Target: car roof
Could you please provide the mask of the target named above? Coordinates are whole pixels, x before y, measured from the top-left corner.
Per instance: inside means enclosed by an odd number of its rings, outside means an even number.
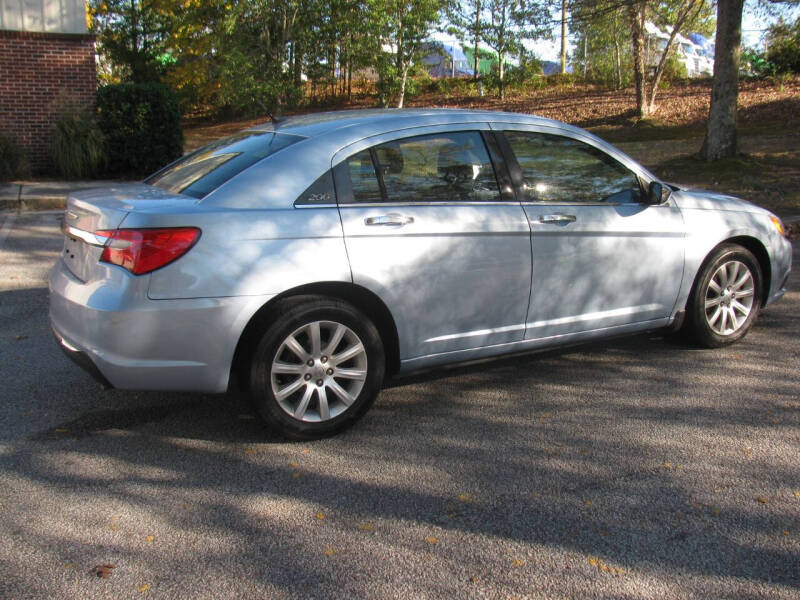
[[[286,117],[249,128],[258,131],[272,131],[312,138],[338,131],[343,134],[348,127],[354,130],[353,140],[368,136],[377,135],[412,126],[442,125],[453,123],[488,122],[507,122],[546,126],[579,131],[579,129],[559,121],[537,116],[518,113],[484,110],[441,108],[415,108],[411,109],[362,109],[322,112]]]

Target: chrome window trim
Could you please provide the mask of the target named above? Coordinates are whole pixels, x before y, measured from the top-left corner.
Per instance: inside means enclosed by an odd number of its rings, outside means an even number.
[[[423,201],[421,202],[397,202],[377,203],[373,202],[369,203],[344,203],[337,205],[341,208],[353,208],[362,207],[367,208],[390,207],[408,207],[431,206],[446,206],[450,207],[455,206],[520,206],[520,203],[516,201],[460,201],[456,202],[442,201]]]

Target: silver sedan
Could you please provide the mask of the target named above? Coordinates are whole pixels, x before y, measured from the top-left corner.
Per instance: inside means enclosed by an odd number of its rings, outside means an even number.
[[[64,250],[50,277],[52,327],[64,351],[103,382],[116,388],[226,392],[234,381],[248,390],[265,421],[287,437],[310,438],[332,434],[353,423],[369,408],[387,377],[420,369],[660,328],[680,329],[702,346],[721,346],[743,338],[762,308],[782,297],[791,265],[791,247],[778,217],[741,199],[664,184],[619,150],[583,130],[559,122],[521,114],[454,110],[342,111],[297,117],[250,129],[186,155],[141,183],[71,194],[64,218]]]

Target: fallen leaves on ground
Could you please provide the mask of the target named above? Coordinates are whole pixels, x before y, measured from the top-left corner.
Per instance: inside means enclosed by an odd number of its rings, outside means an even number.
[[[618,577],[621,574],[625,573],[625,570],[621,568],[612,566],[595,557],[589,557],[588,560],[589,564],[596,567],[600,571],[608,573]]]
[[[327,556],[332,556],[336,553],[336,549],[333,547],[329,546],[325,549],[324,554]]]
[[[91,573],[100,578],[104,579],[110,577],[113,573],[115,566],[113,563],[108,563],[104,564],[98,565],[92,569]]]
[[[317,514],[316,512],[315,518],[318,520],[324,520],[326,517],[325,513],[319,512]]]
[[[428,536],[425,541],[431,544],[437,544],[438,542],[438,538],[434,536]]]
[[[149,535],[145,537],[145,539],[146,541],[151,543],[154,542],[155,538],[155,536],[153,535]]]
[[[139,587],[139,591],[140,593],[144,593],[148,591],[150,588],[150,584],[144,584]]]

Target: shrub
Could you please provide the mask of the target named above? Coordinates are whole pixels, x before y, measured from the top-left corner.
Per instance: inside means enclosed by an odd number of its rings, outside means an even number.
[[[126,83],[103,86],[99,89],[97,95],[98,122],[105,139],[107,162],[107,173],[112,176],[143,176],[155,171],[182,155],[183,137],[181,126],[181,114],[173,93],[168,87],[158,83],[135,84]]]
[[[0,131],[0,181],[6,181],[22,177],[26,174],[27,168],[27,164],[24,151],[14,138]]]
[[[507,79],[506,84],[508,88],[517,89],[525,89],[531,87],[538,89],[543,86],[542,81],[543,77],[542,62],[532,55],[525,55],[518,66],[514,67],[510,67],[506,75]]]
[[[776,73],[800,73],[800,17],[791,25],[783,24],[775,25],[770,28],[769,35],[771,39],[771,43],[767,57],[770,62],[774,64]]]
[[[686,65],[671,53],[667,59],[662,76],[662,83],[668,84],[670,82],[688,79],[688,71]]]
[[[750,75],[763,78],[775,74],[775,65],[767,59],[766,54],[758,50],[748,49],[742,52],[742,57],[740,70],[746,75]]]
[[[50,152],[53,163],[61,176],[70,179],[96,176],[105,161],[104,137],[93,115],[68,107],[57,118],[51,134],[50,145]]]

